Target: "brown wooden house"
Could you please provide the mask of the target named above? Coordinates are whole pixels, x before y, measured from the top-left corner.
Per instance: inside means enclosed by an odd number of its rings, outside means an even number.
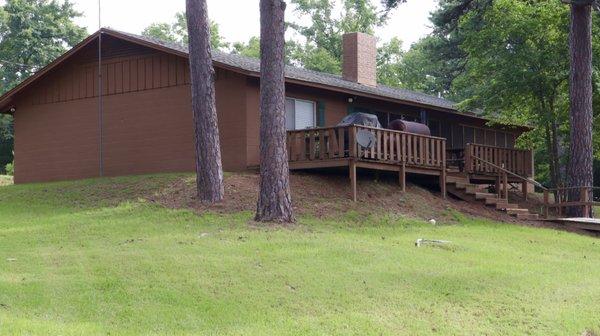
[[[148,173],[194,171],[193,133],[187,49],[182,46],[103,28],[0,98],[0,113],[13,114],[15,124],[15,182],[20,183]],[[357,167],[401,171],[401,180],[406,172],[439,176],[444,191],[447,176],[466,173],[472,179],[498,179],[499,166],[525,177],[534,175],[531,151],[514,150],[515,139],[528,129],[524,127],[488,126],[489,120],[475,113],[459,112],[452,101],[411,91],[376,84],[375,38],[361,33],[344,36],[344,66],[343,77],[292,67],[286,67],[286,117],[291,169],[349,166],[351,175]],[[224,168],[232,172],[259,166],[259,60],[215,51],[216,95]],[[432,134],[427,136],[380,129],[369,130],[377,137],[377,146],[368,149],[359,147],[353,138],[360,127],[333,127],[351,112],[367,112],[377,115],[384,128],[396,118],[428,124]],[[101,35],[101,59],[98,63],[98,40]],[[463,162],[459,168],[451,168],[458,161]]]

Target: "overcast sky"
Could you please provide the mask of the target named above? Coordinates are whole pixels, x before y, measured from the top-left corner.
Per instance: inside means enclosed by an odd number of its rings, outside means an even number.
[[[174,22],[174,14],[185,9],[185,0],[102,0],[102,26],[108,27],[132,33],[139,33],[150,24],[156,22]],[[251,37],[259,35],[259,21],[258,0],[208,0],[209,17],[219,24],[221,34],[227,42],[246,41]],[[394,12],[387,27],[378,31],[377,36],[385,42],[396,35],[405,42],[403,47],[406,49],[414,42],[429,32],[429,12],[435,8],[437,0],[410,0]],[[79,11],[84,12],[84,17],[78,19],[78,23],[87,27],[90,33],[97,30],[98,24],[98,0],[71,0]],[[295,13],[289,5],[286,19],[291,19]]]

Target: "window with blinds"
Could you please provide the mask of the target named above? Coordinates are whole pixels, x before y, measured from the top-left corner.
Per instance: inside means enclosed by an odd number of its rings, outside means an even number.
[[[286,98],[285,110],[286,128],[288,130],[293,130],[310,128],[316,126],[316,114],[315,103],[311,101],[290,98]]]

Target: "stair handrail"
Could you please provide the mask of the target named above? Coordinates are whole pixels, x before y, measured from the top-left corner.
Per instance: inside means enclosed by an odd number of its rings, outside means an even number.
[[[488,161],[481,158],[475,155],[472,155],[472,159],[473,158],[491,166],[503,172],[504,174],[509,175],[516,177],[521,180],[534,185],[542,189],[544,195],[544,199],[542,207],[542,213],[545,218],[549,218],[549,210],[552,206],[550,203],[549,194],[551,189],[532,179],[518,175],[506,169]],[[506,196],[508,196],[508,191],[506,191]],[[560,204],[559,207],[560,210]]]
[[[493,163],[479,157],[475,155],[472,155],[472,159],[473,158],[491,166],[507,174],[515,177],[525,182],[527,182],[542,189],[543,191],[547,191],[550,189],[539,182],[533,179],[526,177],[521,176],[503,167],[497,165]]]

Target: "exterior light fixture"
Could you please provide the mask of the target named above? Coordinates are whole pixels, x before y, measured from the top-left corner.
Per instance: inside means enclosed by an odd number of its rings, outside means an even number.
[[[353,97],[349,97],[351,98],[348,98],[348,103],[353,103],[354,102],[354,98]]]

